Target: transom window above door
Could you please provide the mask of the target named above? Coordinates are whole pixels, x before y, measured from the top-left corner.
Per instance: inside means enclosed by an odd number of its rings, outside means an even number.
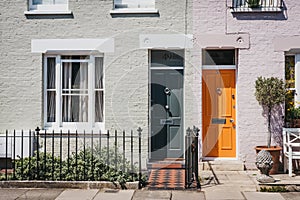
[[[44,113],[45,128],[62,129],[68,129],[72,130],[79,129],[91,129],[102,130],[104,127],[104,99],[103,66],[103,57],[92,56],[90,55],[71,56],[59,55],[53,56],[51,55],[45,57],[45,65],[44,69],[45,73],[44,96]]]
[[[36,11],[53,12],[63,12],[68,11],[68,0],[29,0],[29,11]]]
[[[209,65],[207,66],[214,65],[222,65],[227,66],[225,65],[234,66],[236,62],[236,53],[235,49],[215,49],[211,50],[206,49],[202,51],[202,62],[203,66]]]

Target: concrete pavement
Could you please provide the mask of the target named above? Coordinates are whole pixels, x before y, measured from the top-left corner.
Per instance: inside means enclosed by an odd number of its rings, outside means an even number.
[[[268,200],[300,200],[300,192],[274,193],[256,192],[259,188],[255,179],[257,172],[253,171],[217,171],[213,173],[212,171],[201,171],[200,175],[202,187],[201,191],[189,190],[179,191],[181,190],[149,190],[145,188],[141,190],[129,190],[107,189],[59,189],[55,188],[47,189],[41,189],[33,188],[29,189],[5,188],[0,189],[0,200],[30,199],[31,200],[141,200],[186,200],[190,199],[205,200],[255,200],[259,199]],[[294,181],[298,181],[298,176],[293,179],[287,179],[289,182]],[[285,180],[286,178],[277,176],[277,179]]]
[[[222,188],[227,190],[227,191],[219,189],[213,192],[201,191],[201,192],[186,190],[187,191],[167,190],[115,190],[107,189],[109,190],[101,189],[103,190],[88,189],[90,190],[82,189],[0,189],[0,200],[26,200],[24,199],[33,200],[186,200],[190,199],[205,200],[256,200],[260,199],[267,200],[300,200],[300,193],[295,192],[283,193],[274,193],[252,192],[241,192],[235,191],[235,188]]]

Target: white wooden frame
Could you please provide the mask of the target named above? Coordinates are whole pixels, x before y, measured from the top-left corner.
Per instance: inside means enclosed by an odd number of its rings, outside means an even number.
[[[290,178],[292,175],[292,169],[293,165],[292,160],[300,160],[300,128],[283,128],[283,140],[284,160],[284,172],[286,172],[286,167],[288,163],[288,169]]]
[[[103,89],[97,89],[97,91],[103,91],[103,122],[95,122],[94,103],[95,105],[95,80],[94,76],[95,66],[95,58],[99,57],[103,58],[103,55],[89,55],[91,58],[83,60],[69,59],[61,59],[61,55],[45,55],[44,58],[44,118],[44,128],[54,130],[91,130],[100,131],[98,130],[104,131],[105,125],[105,81],[104,62],[103,65]],[[62,113],[62,62],[87,62],[88,64],[88,108],[88,122],[63,122],[61,117]],[[55,111],[56,113],[55,118],[55,122],[47,122],[47,91],[48,91],[46,82],[47,78],[47,58],[56,58],[56,78],[55,82],[56,86],[56,100]]]

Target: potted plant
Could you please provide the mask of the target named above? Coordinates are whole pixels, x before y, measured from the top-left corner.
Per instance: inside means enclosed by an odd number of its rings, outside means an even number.
[[[271,168],[270,174],[278,173],[280,151],[283,149],[279,146],[271,146],[272,131],[271,126],[271,121],[272,115],[275,111],[275,107],[283,103],[284,103],[286,90],[285,89],[285,85],[283,80],[275,77],[266,78],[264,77],[258,77],[255,83],[255,96],[260,105],[262,105],[263,109],[266,111],[267,115],[268,128],[267,145],[265,146],[257,146],[256,148],[257,154],[260,150],[264,149],[270,152],[272,156],[274,164],[272,170]]]
[[[260,5],[260,0],[247,0],[248,6],[248,7],[253,8],[258,8]]]

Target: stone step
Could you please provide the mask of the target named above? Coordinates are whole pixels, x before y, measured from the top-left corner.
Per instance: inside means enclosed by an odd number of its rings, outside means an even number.
[[[211,170],[211,168],[215,171],[244,171],[244,164],[242,161],[232,160],[216,160],[214,161],[207,161],[199,162],[199,168],[200,172],[202,170],[206,171],[207,170]]]
[[[183,162],[177,162],[171,161],[173,162],[163,161],[159,161],[161,162],[148,163],[147,165],[148,169],[181,169],[186,168],[183,166],[185,166]]]

